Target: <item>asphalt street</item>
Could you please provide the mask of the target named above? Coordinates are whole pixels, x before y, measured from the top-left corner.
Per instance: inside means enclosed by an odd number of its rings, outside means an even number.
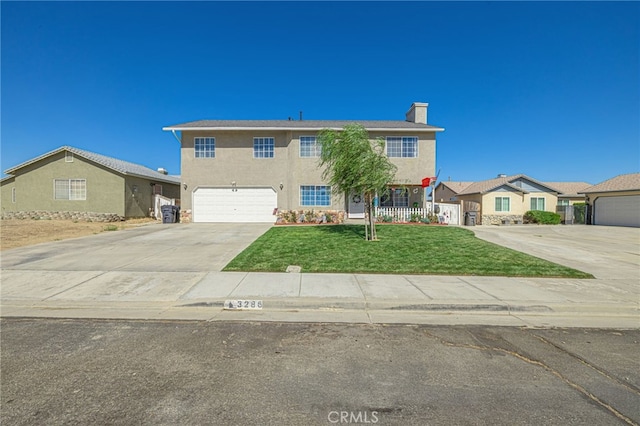
[[[0,359],[2,375],[0,424],[7,425],[61,424],[160,425],[320,425],[343,424],[422,425],[635,425],[640,424],[640,330],[536,329],[511,327],[350,324],[305,324],[287,323],[22,319],[3,319],[1,325]]]

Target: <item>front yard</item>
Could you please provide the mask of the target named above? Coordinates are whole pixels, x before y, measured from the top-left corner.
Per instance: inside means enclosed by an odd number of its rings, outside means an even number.
[[[284,272],[290,264],[302,266],[302,272],[416,274],[550,277],[593,278],[592,275],[563,266],[478,239],[470,230],[443,226],[381,225],[377,226],[379,241],[369,242],[364,240],[364,225],[335,225],[329,226],[273,227],[227,265],[224,271],[255,271]]]

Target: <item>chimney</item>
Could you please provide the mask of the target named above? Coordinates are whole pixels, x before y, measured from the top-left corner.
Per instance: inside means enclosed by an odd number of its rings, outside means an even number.
[[[428,103],[424,103],[414,102],[409,109],[406,114],[406,121],[423,124],[427,124],[427,113]]]
[[[162,168],[158,168],[157,171],[158,172],[165,175],[168,175],[168,171],[166,169]]]

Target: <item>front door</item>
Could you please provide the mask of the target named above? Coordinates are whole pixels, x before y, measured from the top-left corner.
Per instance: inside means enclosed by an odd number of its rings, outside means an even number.
[[[349,196],[348,209],[348,218],[353,219],[363,219],[365,216],[365,209],[364,196],[361,194],[352,194]]]

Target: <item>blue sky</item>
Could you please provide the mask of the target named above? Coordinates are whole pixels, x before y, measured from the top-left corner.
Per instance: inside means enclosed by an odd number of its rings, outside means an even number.
[[[500,173],[524,173],[543,181],[585,181],[595,184],[619,174],[640,171],[640,2],[354,2],[350,3],[312,2],[1,2],[1,165],[3,170],[66,144],[179,174],[179,143],[161,127],[201,119],[287,119],[303,111],[305,119],[402,119],[412,102],[429,102],[429,123],[447,129],[438,135],[436,168],[441,170],[440,179],[468,181],[489,179]]]

